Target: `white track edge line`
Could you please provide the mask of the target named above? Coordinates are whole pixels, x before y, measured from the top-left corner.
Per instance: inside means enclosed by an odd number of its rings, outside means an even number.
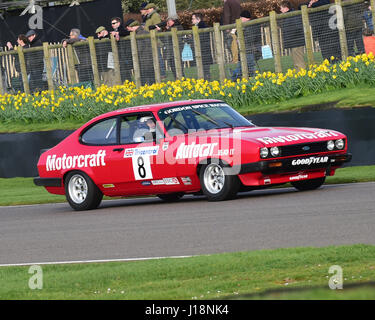
[[[4,264],[0,264],[0,267],[13,267],[22,266],[43,265],[52,265],[73,264],[81,264],[96,263],[117,262],[121,262],[142,261],[152,260],[169,259],[179,259],[195,257],[194,255],[189,255],[187,256],[177,256],[155,257],[151,257],[135,258],[113,259],[92,260],[72,261],[47,262],[40,262],[26,263]]]

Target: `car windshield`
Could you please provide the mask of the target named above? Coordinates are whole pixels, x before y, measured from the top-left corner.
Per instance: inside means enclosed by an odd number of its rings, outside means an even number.
[[[240,127],[255,127],[252,123],[237,112],[226,103],[207,103],[203,104],[188,105],[177,107],[172,107],[161,109],[158,113],[160,120],[163,121],[165,129],[172,135],[176,135],[178,133],[186,133],[189,131],[205,130]]]

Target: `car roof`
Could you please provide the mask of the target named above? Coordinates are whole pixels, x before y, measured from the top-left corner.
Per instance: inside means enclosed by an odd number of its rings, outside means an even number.
[[[120,109],[113,111],[108,112],[98,116],[91,120],[90,122],[95,121],[109,117],[116,116],[120,113],[123,114],[137,112],[153,112],[158,111],[161,109],[169,107],[175,107],[187,105],[192,104],[209,103],[216,102],[222,102],[221,100],[209,99],[202,99],[200,100],[187,100],[170,102],[155,104],[147,105],[143,105],[131,107]]]

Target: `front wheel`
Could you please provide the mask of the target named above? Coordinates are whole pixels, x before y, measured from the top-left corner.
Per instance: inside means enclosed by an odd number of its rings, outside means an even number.
[[[94,209],[98,207],[102,200],[103,194],[90,178],[83,172],[72,172],[67,175],[65,182],[65,192],[67,200],[70,205],[73,209],[78,211]]]
[[[322,178],[311,179],[307,180],[291,182],[292,186],[296,188],[297,190],[301,191],[314,190],[320,187],[325,181],[326,177],[322,177]]]
[[[200,176],[201,187],[204,195],[208,198],[209,201],[220,201],[224,200],[233,199],[236,195],[239,189],[240,185],[239,178],[235,175],[231,175],[226,173],[224,168],[226,167],[221,161],[217,162],[211,162],[205,165],[201,168],[199,176]]]

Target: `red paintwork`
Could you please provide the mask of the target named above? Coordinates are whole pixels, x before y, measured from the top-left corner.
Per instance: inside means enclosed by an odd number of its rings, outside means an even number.
[[[96,117],[77,130],[53,148],[43,153],[38,161],[38,170],[41,178],[63,178],[69,171],[76,170],[83,171],[89,176],[106,196],[121,196],[155,194],[179,192],[192,193],[197,192],[201,189],[197,169],[200,161],[207,158],[219,158],[231,165],[235,165],[263,161],[259,155],[259,149],[266,146],[268,147],[338,139],[346,139],[345,135],[336,131],[328,130],[333,136],[312,139],[304,138],[301,134],[308,134],[325,131],[324,129],[301,128],[270,128],[260,127],[211,130],[204,132],[183,135],[174,137],[167,136],[158,143],[142,143],[134,145],[88,146],[79,142],[80,134],[86,127],[99,120],[128,113],[141,112],[152,112],[160,125],[164,129],[157,113],[161,108],[187,105],[191,104],[221,102],[217,100],[191,100],[129,108],[113,111]],[[124,151],[118,153],[112,150],[116,148],[133,148],[159,146],[158,155],[149,157],[154,161],[151,165],[153,179],[136,180],[132,164],[132,157],[124,158]],[[245,186],[263,186],[268,184],[269,180],[274,184],[290,182],[290,178],[298,176],[300,180],[322,177],[326,174],[324,169],[315,169],[302,172],[265,176],[259,172],[238,175],[241,181]],[[212,151],[210,155],[185,159],[175,159],[182,142],[186,145],[199,144],[208,144],[203,150]],[[72,165],[75,160],[75,166],[70,168],[62,168],[58,170],[48,171],[46,166],[47,158],[56,155],[56,159],[65,155],[65,159],[71,156]],[[147,184],[155,180],[161,180],[165,178],[178,178],[179,184],[163,185]],[[97,155],[93,161],[95,166],[78,167],[78,164],[83,164],[85,155]],[[64,185],[60,187],[45,187],[49,192],[55,194],[65,194]],[[331,154],[345,154],[347,150],[347,142],[343,150],[319,153],[319,156]],[[266,137],[280,137],[285,142],[275,141],[261,141]],[[192,184],[184,184],[181,177],[189,177]],[[162,149],[165,142],[170,144],[165,152]],[[332,166],[331,174],[334,174],[336,167]],[[218,150],[224,150],[222,155],[218,155]],[[230,156],[230,150],[234,150],[234,154]],[[108,187],[109,183],[115,187]],[[208,146],[214,146],[210,150]],[[87,158],[88,164],[91,158]]]

